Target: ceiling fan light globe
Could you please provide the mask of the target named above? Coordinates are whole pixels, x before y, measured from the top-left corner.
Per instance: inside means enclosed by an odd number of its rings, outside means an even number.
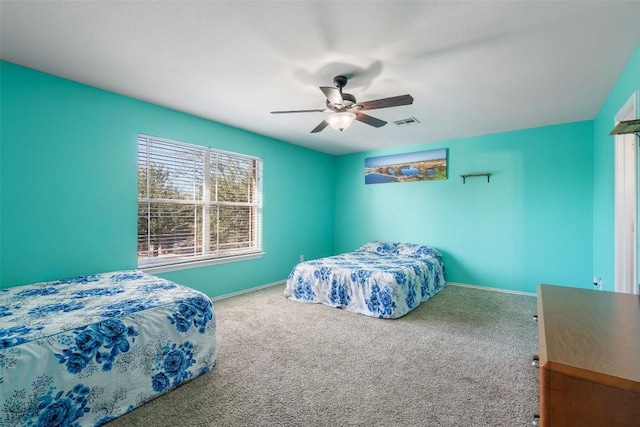
[[[330,115],[325,119],[330,126],[335,129],[341,131],[347,128],[352,124],[356,117],[356,114],[351,112],[337,112],[339,113],[334,113]]]

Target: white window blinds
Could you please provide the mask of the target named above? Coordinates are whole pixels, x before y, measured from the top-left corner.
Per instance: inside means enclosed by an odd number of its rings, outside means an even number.
[[[140,268],[175,264],[261,252],[261,226],[262,199],[261,178],[262,160],[257,158],[139,134],[138,141],[138,264]]]

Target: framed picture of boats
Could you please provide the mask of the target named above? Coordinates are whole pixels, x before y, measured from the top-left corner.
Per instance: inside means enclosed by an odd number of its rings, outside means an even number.
[[[447,149],[433,150],[385,156],[365,158],[365,184],[372,184],[406,182],[434,180],[443,180],[447,178]]]

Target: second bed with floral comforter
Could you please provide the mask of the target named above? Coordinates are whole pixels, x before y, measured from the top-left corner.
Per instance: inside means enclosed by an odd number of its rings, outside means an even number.
[[[216,363],[215,317],[211,300],[200,292],[136,270],[115,272],[15,287],[0,290],[0,426],[92,426],[101,425],[159,395],[210,370]]]
[[[436,294],[445,286],[444,269],[440,253],[432,247],[408,243],[373,242],[364,245],[356,251],[301,263],[296,266],[288,277],[284,294],[289,299],[304,302],[322,303],[329,306],[343,308],[352,312],[380,318],[397,318],[403,316]]]

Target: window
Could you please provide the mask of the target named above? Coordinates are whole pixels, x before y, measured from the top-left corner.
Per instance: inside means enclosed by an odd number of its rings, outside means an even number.
[[[242,258],[261,254],[261,229],[262,201],[261,177],[262,161],[258,158],[142,135],[138,136],[138,267],[142,268],[183,265],[187,263]]]

